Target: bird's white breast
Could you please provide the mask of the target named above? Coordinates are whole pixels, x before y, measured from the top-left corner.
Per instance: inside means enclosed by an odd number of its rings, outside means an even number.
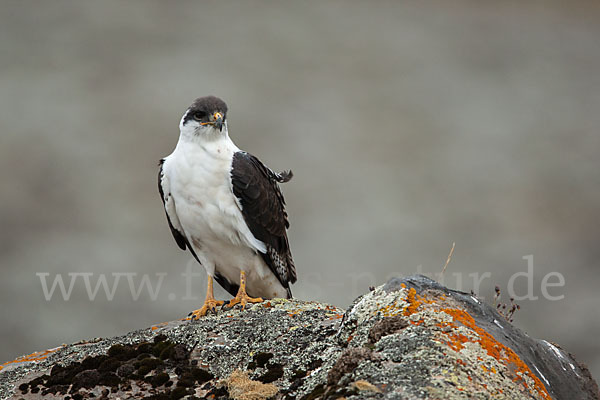
[[[265,245],[253,236],[244,220],[238,201],[232,191],[230,174],[233,155],[238,149],[227,136],[220,139],[206,143],[179,142],[174,152],[165,159],[162,170],[170,185],[170,193],[175,205],[175,211],[186,236],[209,274],[214,275],[215,271],[223,275],[232,282],[239,282],[239,269],[244,269],[249,273],[248,280],[262,279],[271,273],[257,252],[265,252]]]
[[[169,180],[171,192],[180,222],[188,238],[200,238],[204,241],[212,239],[227,239],[233,243],[240,243],[244,240],[240,237],[239,226],[243,219],[235,198],[232,193],[230,179],[230,171],[233,153],[237,150],[230,140],[220,140],[207,143],[179,142],[173,153],[164,162],[164,172]]]

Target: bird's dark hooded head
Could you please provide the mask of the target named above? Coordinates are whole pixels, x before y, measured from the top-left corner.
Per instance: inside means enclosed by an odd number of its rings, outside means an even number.
[[[199,134],[203,132],[210,133],[215,133],[213,131],[222,132],[225,127],[225,134],[227,129],[226,120],[228,107],[224,101],[214,96],[207,96],[196,99],[188,109],[181,119],[180,126],[181,133],[190,133]]]

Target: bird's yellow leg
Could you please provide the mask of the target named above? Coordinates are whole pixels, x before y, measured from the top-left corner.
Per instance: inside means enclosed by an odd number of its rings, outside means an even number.
[[[243,310],[247,303],[258,303],[263,301],[263,299],[259,297],[260,298],[255,298],[249,297],[246,291],[246,278],[245,271],[242,270],[240,273],[240,286],[237,295],[228,303],[227,307],[231,308],[238,304],[241,304]]]
[[[208,275],[208,281],[206,297],[203,306],[199,309],[192,311],[185,320],[193,320],[206,315],[208,311],[216,312],[216,307],[224,304],[224,301],[216,300],[213,293],[213,279],[211,275]]]

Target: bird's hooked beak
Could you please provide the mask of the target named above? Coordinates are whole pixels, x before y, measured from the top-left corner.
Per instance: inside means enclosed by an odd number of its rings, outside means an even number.
[[[213,124],[220,132],[222,131],[223,123],[223,117],[222,113],[218,112],[215,112],[213,115],[214,120]]]

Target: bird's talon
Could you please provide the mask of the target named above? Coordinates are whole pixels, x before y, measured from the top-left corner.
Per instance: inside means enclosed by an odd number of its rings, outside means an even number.
[[[250,303],[258,303],[263,302],[263,299],[259,297],[260,298],[253,298],[249,296],[245,293],[242,294],[238,293],[238,294],[235,298],[231,299],[227,306],[223,306],[228,309],[233,309],[236,305],[240,304],[242,310],[245,310],[246,305]]]
[[[203,316],[206,316],[208,312],[212,312],[216,315],[216,307],[224,304],[224,301],[216,300],[213,295],[213,287],[212,276],[208,275],[208,280],[207,295],[202,307],[189,313],[186,319],[191,321],[198,320]]]
[[[247,303],[258,303],[263,301],[263,299],[259,297],[260,298],[253,298],[249,296],[246,292],[246,276],[243,270],[240,273],[240,286],[237,294],[234,298],[230,300],[227,306],[228,309],[232,309],[236,304],[241,304],[241,309],[244,310]]]

